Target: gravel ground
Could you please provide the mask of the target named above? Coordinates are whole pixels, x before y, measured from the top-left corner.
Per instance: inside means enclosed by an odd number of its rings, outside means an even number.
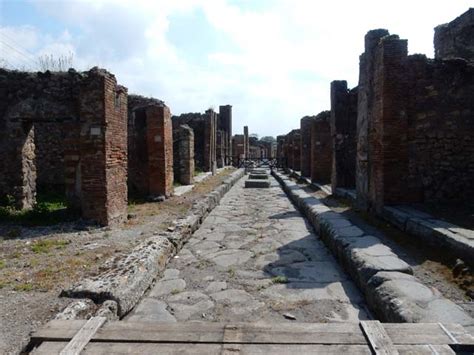
[[[137,203],[129,206],[129,212],[132,218],[120,228],[98,228],[79,221],[44,227],[26,227],[9,224],[0,224],[0,354],[16,354],[26,345],[30,333],[46,322],[68,304],[70,300],[58,297],[61,290],[68,287],[81,278],[98,274],[102,271],[104,262],[111,257],[122,258],[137,244],[155,231],[164,230],[177,218],[186,214],[192,203],[219,185],[234,169],[226,169],[217,175],[197,184],[193,190],[182,196],[171,198],[161,203]]]

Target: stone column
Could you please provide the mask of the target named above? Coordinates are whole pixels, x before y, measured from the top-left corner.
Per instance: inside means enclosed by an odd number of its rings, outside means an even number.
[[[244,126],[244,158],[247,159],[250,157],[250,150],[249,137],[249,133],[248,126]]]

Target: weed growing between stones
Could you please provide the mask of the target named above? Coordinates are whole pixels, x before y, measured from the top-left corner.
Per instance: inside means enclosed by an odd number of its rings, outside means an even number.
[[[276,276],[271,279],[271,281],[275,284],[284,284],[288,283],[288,278],[285,276],[283,276],[279,275],[281,276]]]

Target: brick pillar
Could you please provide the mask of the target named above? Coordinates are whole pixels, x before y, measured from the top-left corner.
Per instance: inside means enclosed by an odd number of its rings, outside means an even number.
[[[206,171],[211,171],[214,175],[216,172],[216,137],[217,117],[215,112],[211,109],[206,111],[205,123],[204,138],[205,141],[204,146],[204,166]]]
[[[250,156],[250,152],[249,135],[248,126],[244,126],[244,158],[248,159]]]
[[[294,129],[293,140],[293,149],[292,153],[293,157],[293,169],[296,171],[301,171],[301,132],[299,129],[295,130]]]
[[[146,136],[148,156],[148,177],[149,195],[154,196],[163,196],[168,197],[172,195],[173,189],[173,148],[172,125],[170,111],[168,107],[164,105],[152,105],[146,108],[146,119],[147,127]]]
[[[217,168],[221,168],[224,166],[225,154],[225,131],[219,130],[217,130],[216,135],[216,152],[217,150],[216,156]]]
[[[329,119],[330,119],[330,111],[324,111],[316,116],[313,122],[311,134],[311,179],[312,181],[324,184],[330,183],[331,179],[332,155],[332,144]]]
[[[126,220],[127,210],[127,186],[126,182],[127,168],[127,99],[126,90],[118,86],[114,76],[103,71],[97,70],[89,72],[89,76],[81,87],[80,100],[80,121],[81,125],[80,146],[80,167],[74,174],[80,177],[81,204],[83,218],[94,220],[106,226]],[[65,160],[74,161],[70,155]]]
[[[313,117],[303,117],[300,122],[301,136],[301,150],[300,148],[301,156],[301,172],[302,176],[307,177],[311,177],[311,129]]]
[[[373,91],[375,49],[381,38],[389,34],[388,30],[382,29],[369,31],[365,37],[365,51],[360,57],[359,75],[358,96],[357,123],[356,133],[357,139],[356,170],[356,183],[357,199],[356,203],[359,208],[365,210],[368,208],[369,192],[369,139],[370,123],[372,120],[372,109],[374,92]]]
[[[333,192],[337,187],[355,189],[355,170],[356,148],[357,99],[357,89],[348,91],[346,81],[333,81],[331,84],[331,112],[330,123],[332,142],[332,150],[333,154],[332,163],[332,174],[331,181]]]
[[[174,172],[176,180],[183,185],[189,185],[193,183],[194,173],[195,168],[194,163],[194,131],[187,125],[180,125],[177,129],[173,131],[174,147],[173,154],[174,152]]]
[[[232,105],[221,105],[219,108],[219,129],[223,131],[224,139],[224,156],[232,156]]]
[[[376,49],[374,62],[373,101],[372,131],[369,136],[369,144],[372,149],[369,156],[369,195],[370,207],[374,208],[376,212],[380,212],[384,204],[411,202],[415,195],[406,192],[408,174],[408,146],[407,142],[408,122],[406,111],[406,72],[404,65],[407,54],[407,40],[401,40],[396,36],[389,36],[382,39]]]

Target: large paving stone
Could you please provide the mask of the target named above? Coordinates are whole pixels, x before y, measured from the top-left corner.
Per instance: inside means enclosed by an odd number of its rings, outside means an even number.
[[[248,188],[269,188],[270,186],[270,181],[268,180],[254,179],[250,179],[245,181],[245,187]]]
[[[270,273],[275,276],[285,276],[289,281],[296,282],[313,282],[326,283],[347,280],[347,277],[340,267],[339,268],[335,262],[318,262],[308,261],[289,265],[291,266],[285,266],[269,268]]]
[[[179,292],[183,291],[186,287],[186,282],[182,279],[173,279],[169,280],[162,280],[158,281],[151,291],[149,295],[149,297],[161,297],[161,296]]]
[[[229,249],[209,254],[209,255],[204,256],[209,260],[222,267],[227,267],[242,264],[246,262],[252,257],[253,253],[249,251],[245,250],[233,249]]]
[[[160,322],[171,323],[176,322],[176,318],[167,310],[167,305],[165,302],[151,298],[144,298],[134,310],[132,314],[126,318],[127,321],[146,322]]]

